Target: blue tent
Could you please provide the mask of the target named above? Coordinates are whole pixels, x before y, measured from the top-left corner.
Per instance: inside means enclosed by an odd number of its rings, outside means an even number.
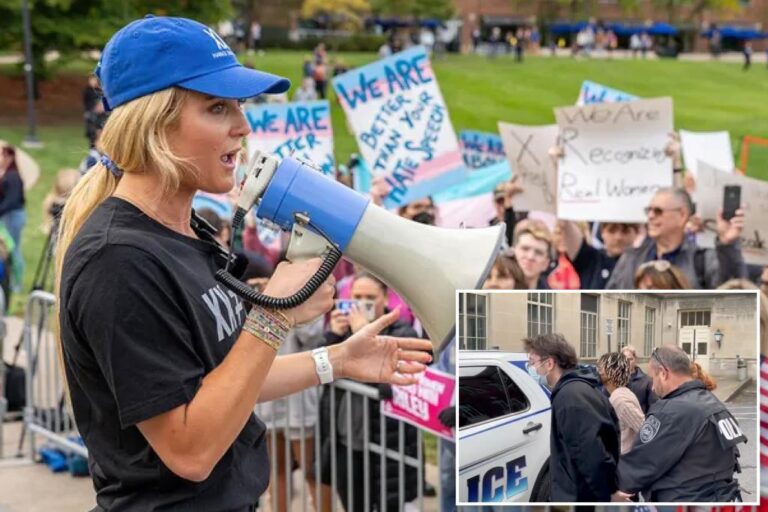
[[[768,38],[768,33],[757,30],[753,28],[730,26],[726,26],[718,29],[722,38],[728,38],[740,40],[748,40]],[[702,36],[706,38],[711,38],[714,30],[710,29],[701,33]]]

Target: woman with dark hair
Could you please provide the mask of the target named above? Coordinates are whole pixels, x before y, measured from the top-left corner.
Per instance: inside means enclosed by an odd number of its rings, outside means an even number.
[[[642,409],[636,396],[628,387],[630,379],[630,365],[628,359],[620,351],[603,354],[599,359],[597,365],[599,376],[609,396],[609,400],[618,418],[621,436],[621,454],[626,453],[631,449],[645,419]]]
[[[16,163],[16,150],[11,146],[4,146],[0,155],[0,221],[5,225],[13,240],[15,245],[12,255],[13,278],[12,282],[14,291],[20,291],[24,273],[24,263],[21,248],[21,234],[26,222],[25,199],[23,182]]]
[[[635,274],[635,287],[638,289],[656,289],[660,290],[681,289],[690,289],[691,287],[687,278],[679,268],[666,260],[654,260],[641,264]]]

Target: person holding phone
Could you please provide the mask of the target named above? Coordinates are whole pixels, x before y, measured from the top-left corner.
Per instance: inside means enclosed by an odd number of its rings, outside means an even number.
[[[282,312],[254,306],[248,311],[240,299],[217,282],[213,275],[221,266],[219,246],[206,238],[190,213],[195,192],[226,193],[234,187],[237,157],[250,128],[238,101],[264,93],[282,93],[290,87],[287,79],[241,66],[231,50],[211,28],[189,19],[149,16],[124,26],[106,45],[96,70],[110,115],[98,144],[103,158],[76,186],[62,213],[56,257],[59,349],[75,419],[89,453],[89,467],[96,492],[96,511],[161,510],[253,511],[270,478],[264,424],[252,414],[256,402],[273,400],[339,378],[409,385],[430,360],[430,343],[416,338],[400,339],[378,334],[397,320],[397,310],[380,317],[337,345],[316,351],[275,357],[290,328],[313,319],[331,309],[335,283],[331,277],[303,304]],[[283,297],[296,293],[319,268],[319,259],[279,265],[264,290],[267,295]]]
[[[714,249],[699,247],[694,240],[686,235],[686,225],[695,212],[693,201],[685,189],[672,187],[658,190],[646,208],[647,222],[647,237],[636,246],[626,249],[618,261],[606,286],[609,289],[630,289],[634,287],[634,279],[638,270],[643,264],[657,260],[665,260],[679,269],[693,289],[713,289],[727,280],[735,278],[747,278],[747,269],[741,250],[740,238],[744,227],[744,212],[742,208],[735,208],[730,219],[724,218],[723,209],[719,209],[716,221],[717,238]]]
[[[357,481],[357,475],[363,475],[365,450],[363,429],[364,421],[364,404],[362,397],[353,395],[349,401],[344,398],[344,393],[337,389],[336,404],[336,441],[336,489],[345,510],[360,511],[365,509],[364,494],[357,485],[352,497],[348,496],[347,478]],[[329,326],[325,334],[326,345],[330,347],[345,341],[368,328],[371,324],[360,302],[369,301],[373,303],[373,323],[390,314],[386,308],[388,287],[373,275],[366,272],[356,274],[351,287],[351,298],[357,302],[345,311],[345,304],[341,300],[341,307],[331,311]],[[398,461],[388,456],[386,463],[386,505],[387,510],[397,510],[399,506],[398,491]],[[379,487],[382,475],[380,465],[377,461],[370,465],[369,481],[370,497],[370,510],[381,509]],[[380,444],[380,403],[374,400],[368,400],[369,443]],[[405,465],[405,485],[404,502],[411,502],[417,498],[417,469]],[[415,330],[403,320],[396,320],[382,331],[383,335],[409,337],[417,336]],[[404,425],[405,455],[416,457],[418,449],[417,429],[409,425]],[[385,422],[386,434],[385,444],[389,450],[399,451],[397,421],[387,418]],[[324,485],[331,485],[331,443],[328,437],[324,447],[322,476]],[[321,408],[328,424],[331,409],[329,395],[325,394]],[[351,450],[352,466],[347,465],[347,450]],[[351,414],[352,431],[348,433],[347,418]],[[406,510],[413,510],[412,505],[406,505]],[[347,438],[351,436],[351,446]]]

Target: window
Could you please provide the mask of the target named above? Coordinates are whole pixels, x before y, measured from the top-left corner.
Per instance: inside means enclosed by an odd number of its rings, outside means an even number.
[[[597,334],[598,316],[598,295],[581,294],[581,342],[580,357],[596,357]]]
[[[629,344],[630,336],[629,334],[630,330],[630,319],[631,303],[622,301],[618,301],[618,320],[617,324],[618,344],[618,349],[619,351],[625,346]]]
[[[680,313],[680,327],[693,326],[711,326],[711,315],[710,311],[685,311]]]
[[[554,293],[528,293],[528,337],[540,334],[547,334],[553,332],[553,321],[554,311],[553,304],[554,298]]]
[[[529,406],[527,398],[524,394],[508,375],[495,366],[477,366],[459,368],[459,428],[465,427],[527,410]]]
[[[646,307],[645,312],[644,339],[644,352],[646,356],[649,356],[652,352],[655,345],[655,315],[656,313],[654,308]]]
[[[459,341],[460,349],[467,350],[476,350],[485,349],[487,345],[487,296],[473,293],[460,293],[459,298]]]

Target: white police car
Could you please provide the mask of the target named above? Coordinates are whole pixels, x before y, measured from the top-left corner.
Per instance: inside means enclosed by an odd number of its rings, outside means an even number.
[[[459,501],[463,503],[474,502],[527,502],[548,501],[550,492],[549,467],[549,443],[551,427],[551,407],[549,391],[526,372],[527,354],[492,351],[460,351],[458,368],[459,384],[458,413],[458,433]]]

